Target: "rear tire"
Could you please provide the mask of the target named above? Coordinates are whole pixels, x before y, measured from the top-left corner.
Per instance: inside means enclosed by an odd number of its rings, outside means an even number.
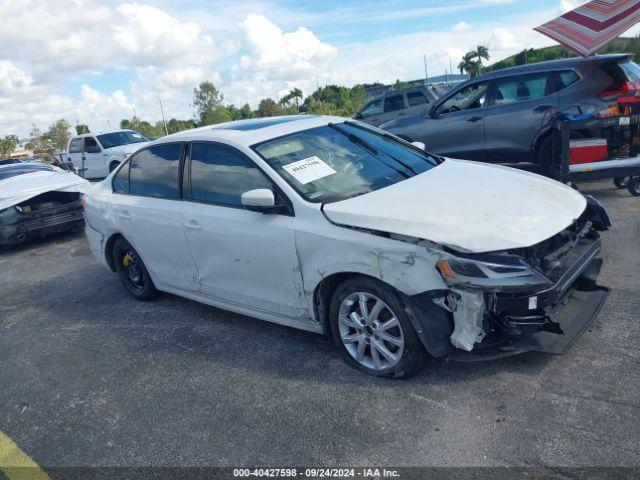
[[[139,255],[129,242],[122,238],[118,238],[115,242],[113,248],[113,261],[118,275],[123,285],[130,295],[141,301],[148,301],[156,298],[159,293],[152,281],[147,269]]]
[[[560,164],[560,154],[553,155],[553,136],[549,136],[543,140],[539,146],[536,158],[542,174],[550,178],[557,179],[559,178],[561,169]]]
[[[631,177],[617,177],[612,180],[617,189],[624,189],[628,188],[629,185],[631,180]]]
[[[630,181],[628,187],[628,191],[634,196],[640,196],[640,177],[633,177]]]
[[[332,297],[330,309],[330,323],[333,339],[346,362],[351,366],[372,375],[396,378],[407,378],[421,371],[430,358],[413,328],[401,299],[393,288],[374,279],[363,277],[354,277],[343,282],[336,289]]]

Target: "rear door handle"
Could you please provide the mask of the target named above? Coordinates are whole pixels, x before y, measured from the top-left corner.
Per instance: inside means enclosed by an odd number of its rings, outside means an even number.
[[[201,229],[199,223],[195,220],[191,220],[189,221],[184,223],[184,226],[192,230],[199,230]]]
[[[474,123],[483,119],[483,117],[477,116],[473,116],[469,118],[468,117],[467,121],[473,123]]]

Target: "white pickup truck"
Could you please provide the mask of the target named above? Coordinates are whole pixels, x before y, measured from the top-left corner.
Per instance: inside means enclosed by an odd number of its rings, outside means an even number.
[[[132,130],[120,130],[116,131],[95,134],[91,133],[73,136],[69,140],[67,149],[66,160],[72,162],[74,167],[84,178],[91,179],[104,178],[112,171],[128,156],[144,146],[149,140],[139,133]]]

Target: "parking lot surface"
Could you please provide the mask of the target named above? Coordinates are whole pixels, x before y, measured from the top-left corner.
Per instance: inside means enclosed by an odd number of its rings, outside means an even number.
[[[266,323],[165,294],[152,303],[137,302],[126,294],[116,275],[104,269],[93,259],[82,234],[65,234],[0,252],[0,429],[42,466],[286,466],[392,465],[397,466],[640,466],[640,200],[604,181],[581,186],[606,205],[614,226],[603,237],[605,266],[599,282],[612,290],[598,318],[566,355],[556,356],[534,353],[489,362],[468,364],[434,360],[422,374],[405,382],[374,378],[347,367],[328,338]]]

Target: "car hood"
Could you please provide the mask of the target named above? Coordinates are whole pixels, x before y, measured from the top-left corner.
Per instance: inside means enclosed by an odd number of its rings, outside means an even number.
[[[0,181],[0,210],[5,209],[18,204],[43,193],[50,191],[78,192],[83,193],[90,187],[90,183],[86,180],[72,173],[53,167],[54,171],[41,171],[13,176],[4,180]]]
[[[323,209],[328,219],[335,223],[425,239],[467,252],[487,252],[532,246],[553,236],[573,223],[586,209],[586,199],[578,192],[565,185],[538,175],[510,168],[459,160],[448,159],[440,165],[424,173],[380,190],[346,200],[325,205]]]
[[[144,147],[150,143],[148,142],[140,142],[137,143],[121,145],[105,149],[106,152],[111,153],[131,154]]]

